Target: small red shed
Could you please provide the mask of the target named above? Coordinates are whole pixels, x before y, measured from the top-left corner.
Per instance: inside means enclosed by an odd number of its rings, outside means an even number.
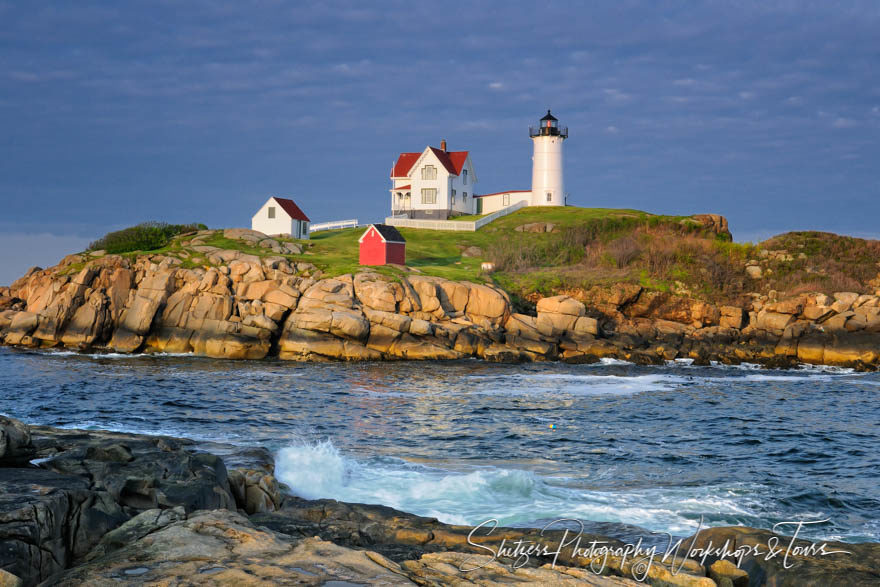
[[[359,264],[366,265],[405,264],[406,257],[405,252],[405,240],[395,227],[383,224],[371,224],[359,240]]]

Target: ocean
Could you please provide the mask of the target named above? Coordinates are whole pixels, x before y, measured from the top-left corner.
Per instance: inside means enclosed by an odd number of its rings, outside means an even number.
[[[785,371],[764,370],[752,365],[696,367],[680,361],[663,366],[638,366],[610,359],[593,365],[537,364],[492,364],[474,360],[450,362],[316,363],[215,360],[188,356],[93,354],[0,348],[0,413],[34,424],[179,436],[210,445],[265,446],[276,456],[277,477],[302,497],[382,504],[449,523],[476,525],[494,517],[503,525],[537,527],[559,518],[584,520],[590,529],[627,540],[652,533],[686,536],[702,526],[737,525],[770,528],[779,521],[829,521],[804,527],[801,536],[817,540],[880,541],[880,374],[816,367]]]

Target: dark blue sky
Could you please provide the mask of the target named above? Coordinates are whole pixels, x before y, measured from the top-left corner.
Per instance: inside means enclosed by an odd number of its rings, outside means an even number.
[[[448,140],[450,150],[470,149],[482,193],[530,186],[531,145],[526,129],[549,108],[571,129],[565,155],[566,188],[574,205],[637,208],[660,213],[717,212],[729,217],[736,240],[756,240],[782,231],[811,228],[877,237],[880,212],[880,3],[783,1],[550,3],[472,2],[335,2],[233,1],[1,2],[0,11],[0,283],[7,282],[34,262],[44,265],[106,231],[146,220],[200,221],[212,226],[249,226],[250,216],[270,194],[292,196],[315,221],[352,217],[375,221],[388,211],[388,170],[397,153]]]

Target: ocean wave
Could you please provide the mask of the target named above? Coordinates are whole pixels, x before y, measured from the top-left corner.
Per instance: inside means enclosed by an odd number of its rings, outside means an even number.
[[[566,518],[637,525],[651,531],[683,535],[696,530],[700,516],[706,515],[718,524],[753,523],[760,517],[760,496],[765,488],[746,485],[670,488],[618,491],[593,491],[576,487],[570,479],[563,477],[545,477],[526,470],[492,467],[475,467],[459,470],[449,470],[387,458],[369,458],[362,461],[343,455],[330,440],[298,444],[281,449],[276,456],[276,475],[297,495],[308,499],[329,498],[350,502],[384,505],[419,515],[434,517],[445,523],[475,525],[494,517],[503,525],[530,525],[538,520]]]

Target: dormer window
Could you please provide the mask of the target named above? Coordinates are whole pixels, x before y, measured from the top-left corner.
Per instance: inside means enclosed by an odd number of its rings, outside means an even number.
[[[466,185],[467,185],[468,181],[468,172],[466,169],[462,171],[462,176],[463,184]]]
[[[431,165],[427,165],[422,168],[421,176],[422,180],[436,180],[437,176],[437,170],[435,166]]]

